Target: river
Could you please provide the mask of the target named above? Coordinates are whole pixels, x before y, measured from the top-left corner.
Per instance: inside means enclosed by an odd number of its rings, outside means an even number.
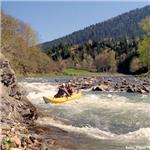
[[[30,100],[40,111],[44,111],[45,113],[50,115],[52,117],[45,117],[37,121],[43,124],[48,124],[56,126],[70,132],[73,132],[80,136],[77,143],[78,149],[87,150],[89,149],[96,150],[104,149],[109,150],[138,149],[150,149],[150,95],[148,94],[123,93],[111,92],[96,92],[89,90],[82,90],[82,96],[80,99],[71,101],[61,104],[45,104],[41,96],[53,96],[57,91],[58,84],[67,80],[73,77],[54,77],[48,78],[32,78],[20,79],[19,82],[27,91],[27,96]]]

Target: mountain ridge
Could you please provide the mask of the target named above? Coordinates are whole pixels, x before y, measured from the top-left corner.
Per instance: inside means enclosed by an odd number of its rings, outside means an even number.
[[[61,43],[68,44],[78,44],[83,43],[89,40],[96,40],[96,41],[100,40],[115,39],[115,40],[126,37],[127,38],[137,37],[138,38],[142,36],[143,35],[143,31],[140,28],[138,23],[147,16],[150,16],[150,5],[148,5],[146,6],[141,8],[137,8],[128,12],[126,12],[115,17],[113,17],[109,19],[102,22],[97,23],[89,26],[77,31],[72,32],[72,33],[57,39],[50,41],[45,42],[38,45],[43,49],[43,50],[48,48],[49,47],[56,46]]]

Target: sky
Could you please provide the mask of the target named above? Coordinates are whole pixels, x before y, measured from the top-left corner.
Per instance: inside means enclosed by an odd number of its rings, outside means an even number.
[[[71,33],[78,30],[82,29],[90,25],[101,22],[108,19],[116,16],[123,13],[131,10],[134,9],[143,7],[149,4],[149,0],[145,1],[94,1],[96,2],[88,1],[87,2],[81,1],[76,1],[72,2],[66,1],[35,1],[21,1],[2,1],[2,8],[5,13],[23,21],[28,24],[37,32],[38,38],[38,42],[40,43],[53,40]]]

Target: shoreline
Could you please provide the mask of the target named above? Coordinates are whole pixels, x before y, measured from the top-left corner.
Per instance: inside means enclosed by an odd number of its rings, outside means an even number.
[[[66,83],[71,82],[74,89],[88,89],[92,91],[107,92],[119,92],[138,93],[142,94],[146,93],[150,93],[150,78],[146,77],[142,77],[130,75],[118,74],[107,74],[102,73],[104,74],[90,75],[64,75],[58,76],[60,75],[50,76],[39,76],[23,77],[19,78],[18,76],[18,80],[28,79],[28,77],[30,81],[30,78],[34,80],[35,78],[35,81],[39,79],[37,78],[40,78],[40,80],[45,79],[49,81],[51,80],[52,82],[59,83],[65,82]]]
[[[50,148],[57,149],[78,149],[78,139],[83,141],[86,143],[86,139],[80,134],[76,134],[72,132],[64,130],[58,127],[52,126],[46,126],[37,124],[35,120],[46,115],[39,110],[26,98],[24,89],[18,85],[14,71],[10,67],[8,61],[3,58],[1,61],[1,65],[3,68],[2,82],[3,88],[2,105],[3,111],[4,109],[1,123],[2,127],[3,125],[1,139],[2,142],[1,149],[5,150],[10,148],[10,147],[14,148],[25,149],[37,149],[41,148],[46,149]],[[98,76],[92,75],[88,76],[82,75],[70,76],[72,79],[72,83],[74,87],[80,87],[80,89],[92,88],[94,86],[98,86],[98,91],[104,91],[108,92],[114,88],[113,83],[116,81],[121,83],[121,87],[123,84],[125,90],[128,86],[129,76],[124,75],[116,74],[114,75],[106,73],[108,74],[98,74]],[[142,83],[150,85],[150,80],[146,80],[142,79]],[[139,79],[132,76],[130,76],[132,79]],[[139,84],[139,82],[141,78],[135,82]],[[118,90],[120,86],[118,83]],[[52,77],[56,78],[56,75]],[[64,77],[62,75],[58,77]],[[43,75],[39,77],[44,77]],[[65,142],[66,140],[67,138],[67,142]],[[110,89],[107,88],[110,87]]]
[[[130,75],[118,73],[102,73],[94,72],[90,72],[87,74],[79,74],[81,73],[77,74],[69,74],[59,73],[45,74],[30,74],[26,76],[18,74],[16,74],[17,78],[21,78],[36,77],[34,78],[43,77],[56,77],[54,76],[58,77],[61,76],[59,77],[66,76],[78,77],[82,76],[80,77],[85,76],[91,77],[90,76],[92,77],[93,76],[109,77],[124,76],[130,76],[139,77],[141,76],[134,75]],[[143,78],[145,78],[144,76]]]
[[[150,93],[150,79],[145,77],[140,78],[142,77],[128,76],[100,76],[96,77],[89,77],[77,78],[73,80],[69,81],[73,83],[73,86],[82,89],[91,89],[92,91],[107,92],[120,92],[137,93],[143,94],[146,93]]]
[[[96,76],[109,77],[124,76],[131,76],[135,77],[148,78],[150,79],[150,77],[148,73],[138,75],[130,74],[126,74],[115,72],[116,73],[108,72],[97,72],[77,69],[65,69],[61,72],[57,72],[45,73],[37,73],[22,75],[24,74],[17,74],[16,72],[16,76],[19,77],[25,78],[30,77],[56,77],[54,76],[58,77],[61,76],[59,77],[64,76],[94,76],[98,77]]]

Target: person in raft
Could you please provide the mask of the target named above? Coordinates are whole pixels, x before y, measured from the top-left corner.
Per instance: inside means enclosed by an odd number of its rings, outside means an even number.
[[[73,89],[71,83],[72,82],[68,82],[68,84],[66,86],[67,91],[70,95],[70,97],[73,93]]]
[[[56,95],[54,95],[54,98],[59,98],[65,96],[70,96],[70,95],[66,87],[65,83],[63,83],[60,87],[59,85],[59,89]]]

